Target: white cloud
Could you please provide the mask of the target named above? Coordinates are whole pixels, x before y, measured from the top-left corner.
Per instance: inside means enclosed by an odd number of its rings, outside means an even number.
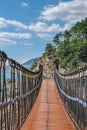
[[[81,19],[85,19],[83,18],[87,17],[87,0],[71,0],[73,1],[65,2],[61,2],[56,6],[50,6],[44,7],[44,9],[41,13],[40,19],[42,19],[50,21],[58,19],[65,21],[67,21],[71,23],[71,21],[74,23],[81,20]]]
[[[11,21],[12,20],[7,20],[7,24],[9,25],[13,25],[19,28],[23,29],[27,29],[27,25],[24,24],[18,21],[13,20]]]
[[[42,38],[46,38],[46,39],[50,38],[50,36],[51,34],[65,31],[66,29],[70,29],[70,27],[78,21],[79,21],[87,17],[87,0],[73,0],[65,2],[60,2],[59,4],[55,6],[51,5],[46,6],[42,12],[41,13],[40,20],[35,23],[31,23],[30,25],[27,25],[19,21],[6,19],[1,17],[0,18],[0,28],[4,28],[7,27],[12,26],[16,27],[15,30],[20,29],[24,29],[24,31],[30,31],[35,32],[37,37]],[[1,32],[0,35],[1,39],[2,37],[8,40],[10,40],[14,38],[17,39],[28,39],[32,36],[31,35],[30,33],[19,33]],[[26,42],[25,45],[27,45],[30,43]],[[62,24],[62,22],[64,23],[66,24]],[[22,3],[23,5],[25,2]],[[61,21],[61,26],[60,24]],[[47,23],[46,21],[47,19]],[[56,19],[56,23],[55,21]],[[26,5],[27,3],[25,4]]]
[[[4,23],[2,22],[1,22],[0,23],[0,28],[4,28],[8,26]]]
[[[31,38],[31,34],[27,33],[16,33],[12,32],[14,33],[10,32],[0,32],[0,44],[5,45],[17,44],[16,41],[17,39],[21,40],[25,39],[23,40]]]
[[[1,38],[0,36],[0,45],[11,45],[16,44],[16,42],[10,39],[6,38]]]
[[[62,32],[66,30],[70,29],[71,25],[70,27],[70,24],[66,24],[63,26],[58,25],[60,24],[53,24],[47,28],[47,32]]]
[[[29,24],[29,29],[36,32],[46,32],[47,26],[47,24],[43,22],[38,21],[37,23],[33,24],[33,22],[30,26]]]
[[[60,29],[60,25],[58,24],[53,24],[49,26],[45,23],[43,22],[38,21],[37,23],[33,24],[32,23],[29,27],[30,30],[37,32],[55,32],[59,30]]]
[[[0,28],[4,28],[8,26],[9,24],[9,26],[12,25],[18,28],[14,29],[16,30],[20,29],[29,30],[35,32],[55,32],[64,30],[64,28],[62,28],[59,24],[56,24],[54,23],[48,26],[45,22],[39,21],[38,21],[35,23],[31,23],[30,25],[26,25],[18,21],[14,20],[10,20],[0,17]],[[71,26],[69,24],[71,23],[67,24],[68,25]],[[65,26],[67,27],[69,26]],[[66,29],[67,29],[66,27],[65,30]],[[17,35],[16,33],[15,35]]]
[[[55,32],[60,31],[60,25],[58,24],[53,24],[47,28],[47,32]]]
[[[38,33],[37,35],[38,37],[43,39],[47,39],[51,38],[52,35],[47,33]]]
[[[16,28],[24,29],[28,29],[28,26],[18,21],[14,20],[10,20],[0,17],[0,28],[7,27],[8,25],[12,25],[18,27]]]
[[[46,23],[38,21],[37,23],[33,24],[32,23],[29,27],[30,30],[35,32],[39,32],[39,35],[41,32],[41,37],[43,32],[43,34],[46,33],[47,34],[48,33],[61,32],[65,30],[70,28],[71,26],[68,24],[63,25],[65,26],[61,26],[58,24],[54,24],[54,23],[48,26]]]
[[[33,43],[25,42],[22,44],[25,46],[34,46],[34,44]]]
[[[27,39],[31,37],[31,34],[27,33],[16,33],[12,32],[14,33],[10,32],[12,33],[8,32],[0,32],[0,38],[11,38],[9,39],[13,38],[22,39]]]
[[[24,2],[21,3],[22,7],[28,7],[28,3]]]

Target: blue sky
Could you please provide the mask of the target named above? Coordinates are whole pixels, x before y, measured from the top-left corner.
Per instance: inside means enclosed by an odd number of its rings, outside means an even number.
[[[32,58],[38,57],[41,56],[44,51],[45,47],[47,43],[53,43],[53,38],[57,32],[62,32],[67,29],[68,29],[73,26],[76,22],[86,18],[87,16],[87,0],[0,0],[0,49],[6,52],[8,56],[12,58],[21,63],[22,63]]]

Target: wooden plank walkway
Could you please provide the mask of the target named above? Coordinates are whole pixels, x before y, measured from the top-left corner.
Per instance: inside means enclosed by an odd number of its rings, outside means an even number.
[[[23,127],[19,129],[22,130],[76,130],[75,126],[74,125],[68,115],[66,111],[65,110],[59,95],[57,91],[57,89],[54,81],[50,80],[43,80],[41,87],[40,92],[34,106],[33,107],[28,117],[22,126]]]

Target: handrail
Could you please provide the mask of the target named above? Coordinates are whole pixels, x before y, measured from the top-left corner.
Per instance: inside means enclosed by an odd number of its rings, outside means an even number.
[[[87,70],[87,64],[85,64],[85,65],[77,69],[67,73],[61,73],[57,72],[62,76],[66,76],[64,77],[68,76],[72,76],[82,72]]]
[[[28,96],[34,91],[38,88],[40,87],[38,86],[32,89],[32,90],[25,94],[21,96],[18,96],[12,100],[10,100],[4,103],[0,103],[0,109],[2,109],[8,106],[9,105],[14,104],[18,101],[22,100]]]
[[[74,72],[71,74],[63,75],[65,74],[60,74],[56,68],[55,69],[55,79],[57,86],[57,88],[61,98],[62,99],[65,106],[68,111],[69,114],[72,119],[76,125],[80,130],[86,130],[87,128],[87,68],[85,67],[84,69],[80,69],[79,71]]]
[[[18,130],[19,128],[22,124],[31,110],[32,107],[35,101],[39,91],[41,84],[42,78],[42,74],[43,68],[44,67],[40,66],[38,71],[34,72],[31,71],[27,69],[13,59],[8,57],[6,53],[2,51],[0,51],[0,130]],[[10,68],[9,75],[9,79],[7,76],[7,72],[6,74],[7,69],[6,67],[7,61],[9,64],[9,70]]]

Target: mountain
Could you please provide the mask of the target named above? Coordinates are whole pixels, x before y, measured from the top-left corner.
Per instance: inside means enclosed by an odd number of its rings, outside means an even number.
[[[25,68],[30,69],[33,64],[37,63],[38,59],[39,61],[39,56],[38,58],[34,58],[29,60],[22,64]],[[6,65],[6,78],[11,78],[11,71],[10,73],[11,69],[10,71],[10,66],[8,65]]]
[[[25,68],[30,69],[33,64],[37,63],[37,61],[38,61],[40,57],[36,57],[38,58],[34,58],[29,60],[22,64]]]

